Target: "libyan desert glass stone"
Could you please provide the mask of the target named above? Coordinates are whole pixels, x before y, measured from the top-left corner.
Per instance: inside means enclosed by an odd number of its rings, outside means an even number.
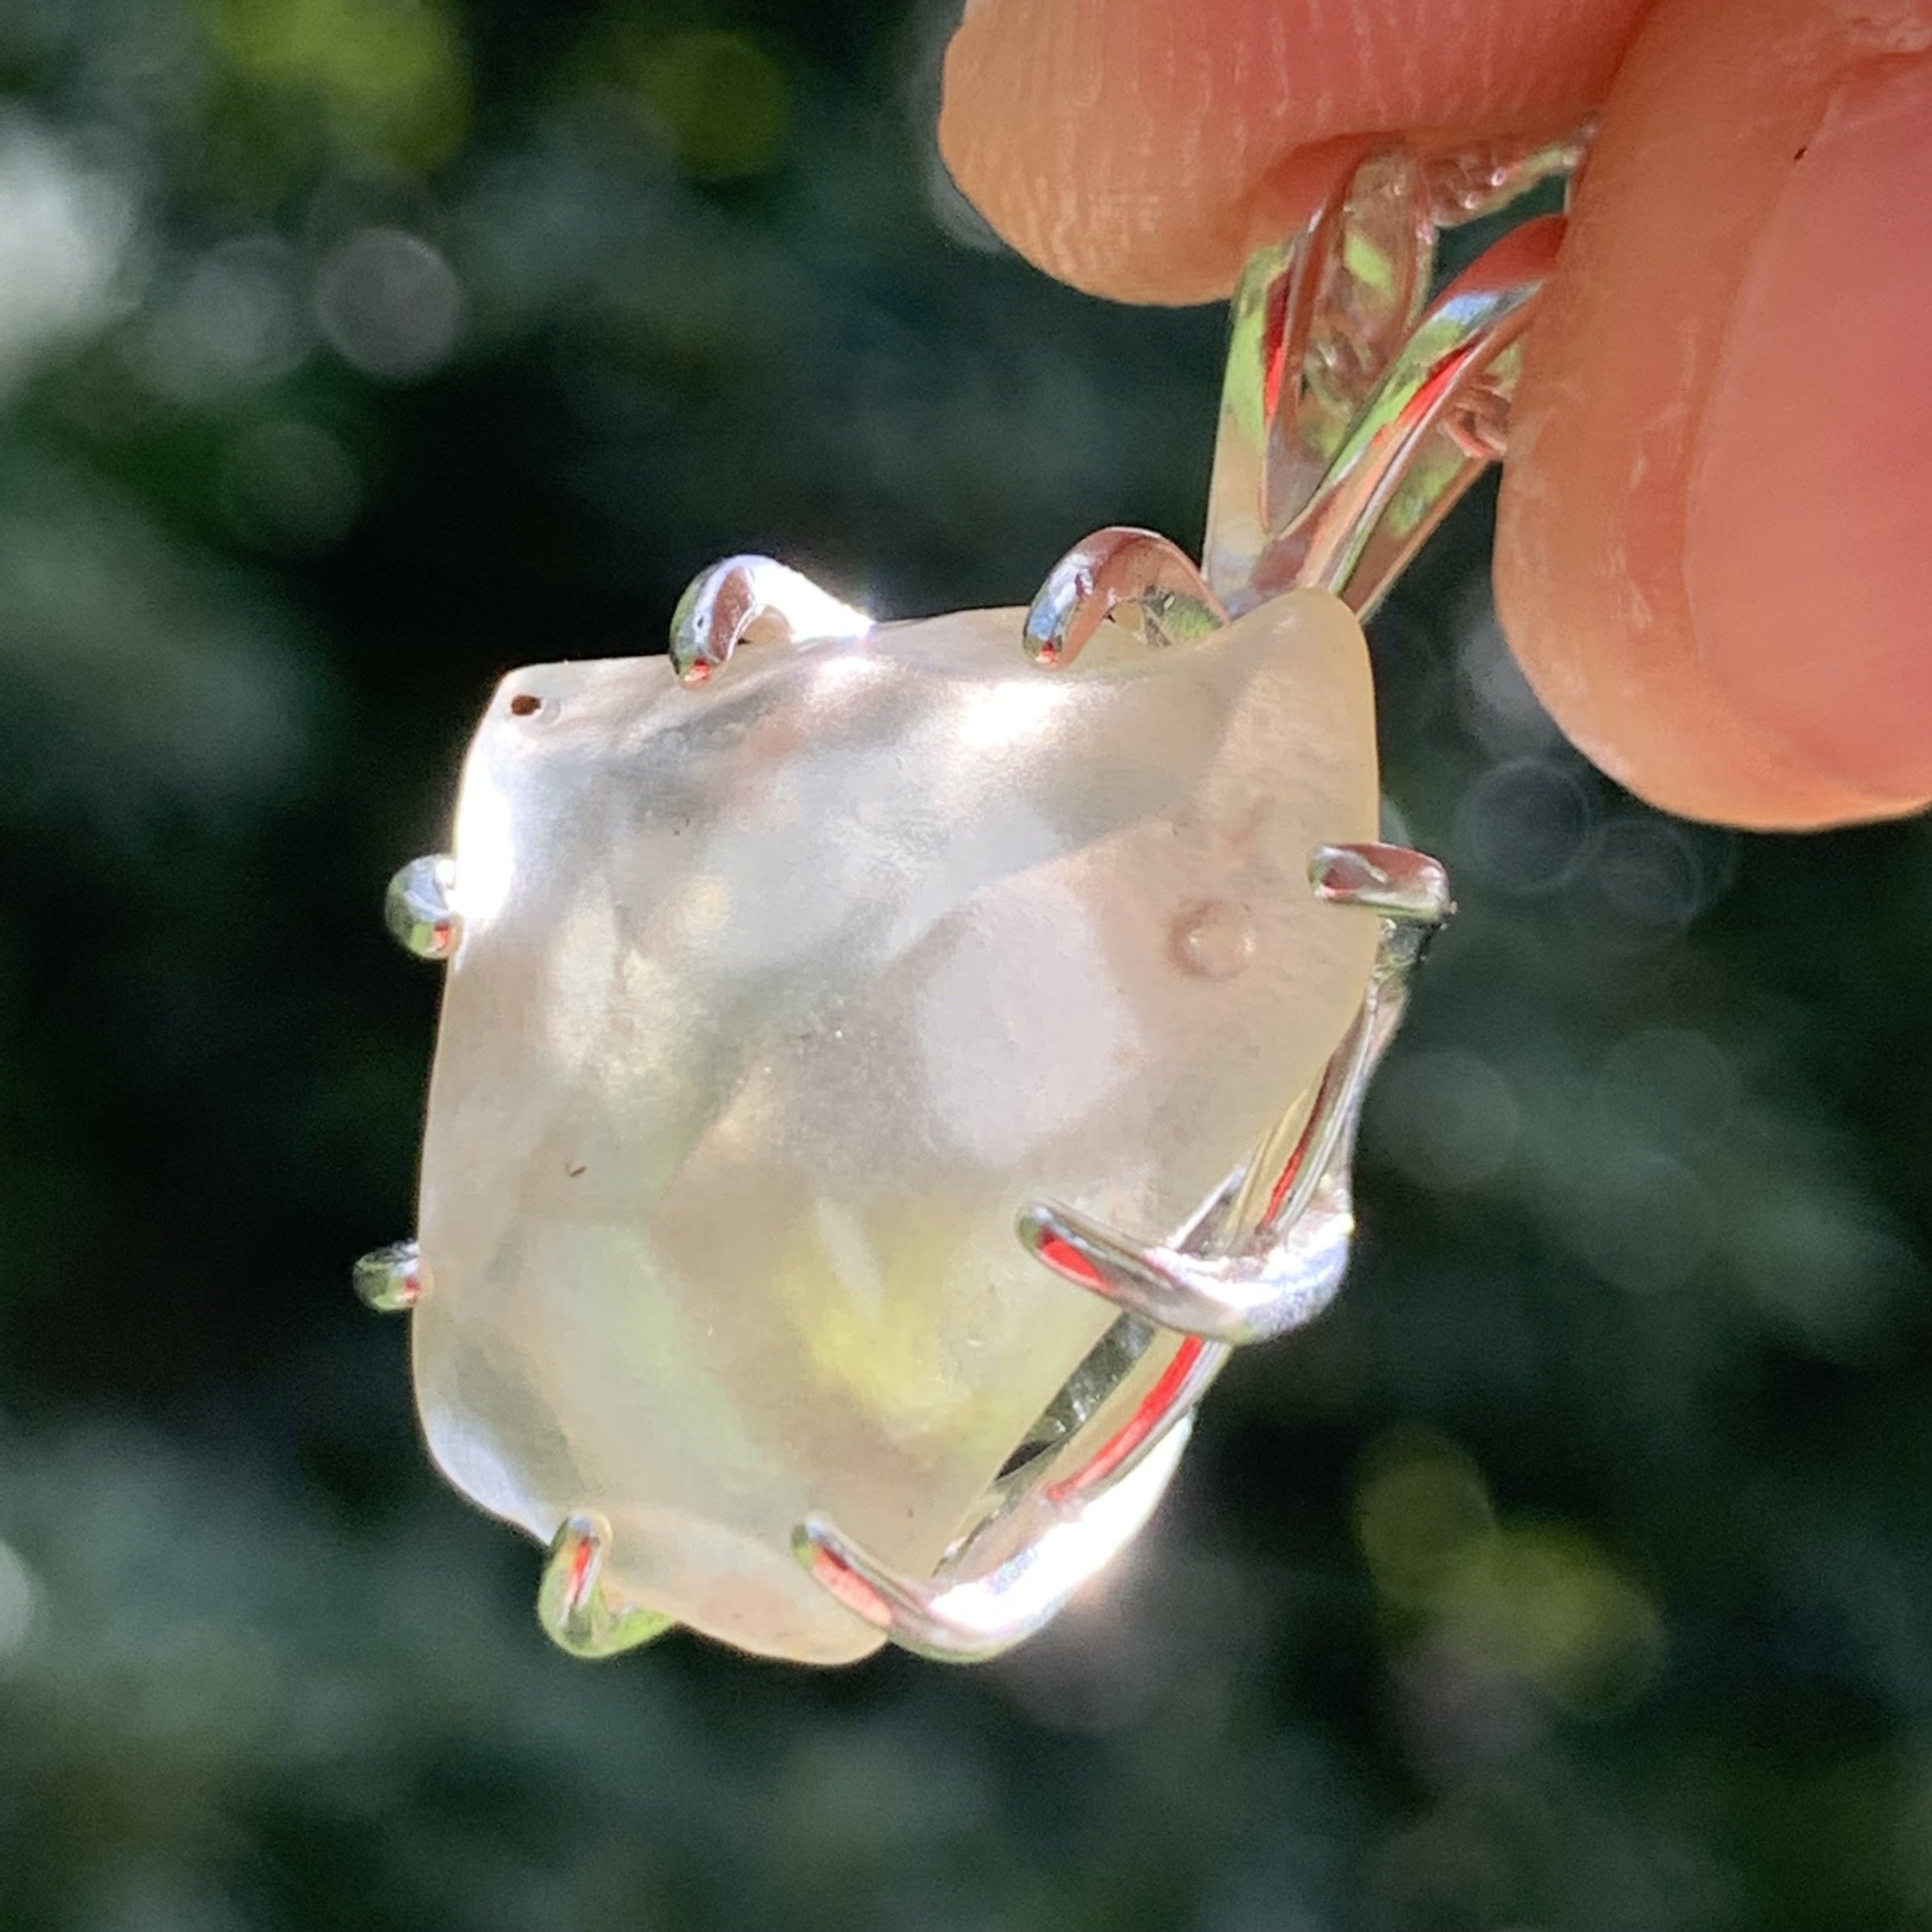
[[[1203,642],[1158,652],[1103,637],[1067,667],[1029,663],[1016,610],[879,626],[861,640],[742,649],[705,687],[684,687],[661,658],[559,664],[517,672],[494,696],[465,763],[453,850],[462,939],[448,969],[431,1095],[419,1224],[427,1280],[414,1323],[415,1385],[431,1450],[458,1487],[543,1541],[577,1508],[609,1518],[613,1591],[749,1651],[820,1663],[862,1656],[880,1637],[821,1590],[790,1554],[794,1525],[815,1511],[891,1565],[929,1575],[1001,1466],[1109,1322],[1109,1308],[1029,1257],[1013,1227],[1023,1203],[1043,1195],[1150,1239],[1176,1233],[1316,1080],[1364,997],[1378,938],[1373,917],[1317,901],[1307,879],[1313,847],[1376,837],[1377,796],[1369,675],[1361,631],[1339,601],[1306,592],[1272,602]]]

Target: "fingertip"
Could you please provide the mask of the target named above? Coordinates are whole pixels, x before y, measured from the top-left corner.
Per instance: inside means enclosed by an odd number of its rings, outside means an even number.
[[[1790,172],[1827,120],[1835,90],[1871,56],[1871,25],[1841,19],[1827,36],[1812,0],[1667,0],[1640,37],[1609,99],[1565,249],[1529,341],[1503,493],[1496,555],[1499,610],[1526,671],[1561,724],[1607,770],[1652,802],[1691,816],[1770,829],[1806,828],[1911,812],[1932,793],[1932,681],[1923,622],[1932,577],[1899,519],[1872,517],[1873,492],[1889,492],[1922,521],[1931,487],[1932,403],[1901,402],[1897,332],[1912,328],[1929,291],[1901,272],[1881,291],[1827,258],[1819,236],[1846,212],[1814,197],[1788,234]],[[1885,411],[1914,419],[1877,474],[1871,454],[1889,440]],[[1843,254],[1873,253],[1870,231],[1843,237]]]
[[[1917,800],[1932,794],[1932,391],[1923,379],[1932,295],[1932,60],[1857,68],[1834,84],[1815,132],[1802,147],[1746,265],[1697,437],[1687,492],[1684,581],[1699,652],[1711,677],[1759,727],[1847,783]]]
[[[1051,275],[1088,292],[1125,301],[1181,303],[1216,299],[1231,288],[1242,254],[1238,206],[1252,129],[1241,105],[1224,97],[1217,115],[1211,72],[1190,83],[1179,43],[1183,8],[1139,0],[972,0],[947,52],[939,134],[942,155],[959,186],[1016,250]],[[1212,66],[1214,50],[1203,34],[1198,49]]]
[[[939,130],[942,153],[962,189],[1019,251],[1051,274],[1090,291],[1130,301],[1199,302],[1226,295],[1254,242],[1289,223],[1301,206],[1295,157],[1316,144],[1426,128],[1447,138],[1561,131],[1598,100],[1647,0],[1468,0],[1452,8],[1427,0],[973,0],[948,48]]]

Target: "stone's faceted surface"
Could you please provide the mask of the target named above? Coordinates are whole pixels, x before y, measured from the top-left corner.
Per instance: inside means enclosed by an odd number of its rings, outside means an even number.
[[[1339,602],[1302,592],[1270,603],[1201,643],[1159,652],[1100,639],[1071,667],[1046,669],[1024,658],[1018,611],[973,612],[804,646],[746,648],[698,691],[655,658],[522,670],[497,691],[468,758],[454,843],[460,942],[448,971],[425,1147],[419,1232],[436,1286],[414,1315],[417,1395],[433,1454],[468,1495],[547,1542],[576,1510],[609,1519],[606,1591],[752,1651],[828,1663],[865,1654],[879,1637],[815,1584],[789,1553],[794,1527],[817,1514],[898,1568],[930,1575],[1007,1458],[1109,1323],[1112,1311],[1031,1259],[1014,1235],[1019,1208],[1041,1195],[1150,1238],[1175,1236],[1313,1086],[1364,997],[1378,936],[1374,918],[1319,902],[1307,880],[1314,848],[1376,836],[1377,796],[1369,673],[1360,629]]]

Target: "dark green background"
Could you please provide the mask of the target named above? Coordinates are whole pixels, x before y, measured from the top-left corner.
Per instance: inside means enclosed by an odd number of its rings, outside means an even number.
[[[1932,841],[1920,823],[1806,841],[1741,839],[1668,822],[1617,792],[1559,743],[1501,653],[1484,590],[1485,503],[1460,513],[1376,625],[1389,790],[1415,840],[1451,862],[1463,911],[1430,965],[1367,1125],[1359,1265],[1334,1312],[1224,1377],[1178,1492],[1112,1591],[1007,1665],[964,1674],[894,1657],[822,1676],[747,1662],[683,1637],[611,1666],[568,1662],[531,1620],[537,1554],[435,1480],[414,1436],[401,1326],[361,1315],[345,1279],[355,1253],[406,1232],[436,988],[379,931],[380,889],[399,861],[442,843],[456,758],[492,681],[518,661],[655,648],[683,581],[729,550],[772,551],[894,614],[1022,600],[1068,543],[1117,520],[1199,535],[1221,320],[1115,310],[1055,288],[994,246],[939,175],[929,133],[948,10],[830,3],[531,6],[342,0],[6,0],[0,7],[0,1926],[10,1932],[790,1928],[791,1932],[1653,1932],[1932,1927],[1932,1461],[1926,1341]]]

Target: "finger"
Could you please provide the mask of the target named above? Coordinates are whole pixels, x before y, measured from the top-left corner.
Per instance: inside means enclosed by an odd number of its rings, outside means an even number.
[[[1512,428],[1497,541],[1498,595],[1505,626],[1537,689],[1580,747],[1642,795],[1679,812],[1761,827],[1798,827],[1913,811],[1932,797],[1932,365],[1924,317],[1932,311],[1932,0],[1665,0],[1634,45],[1608,102],[1560,263],[1531,333]]]
[[[1300,213],[1291,159],[1298,149],[1341,137],[1426,129],[1453,137],[1563,131],[1600,98],[1647,0],[972,0],[947,55],[939,141],[962,189],[1021,252],[1054,275],[1092,291],[1127,300],[1191,303],[1226,294],[1250,247]]]

